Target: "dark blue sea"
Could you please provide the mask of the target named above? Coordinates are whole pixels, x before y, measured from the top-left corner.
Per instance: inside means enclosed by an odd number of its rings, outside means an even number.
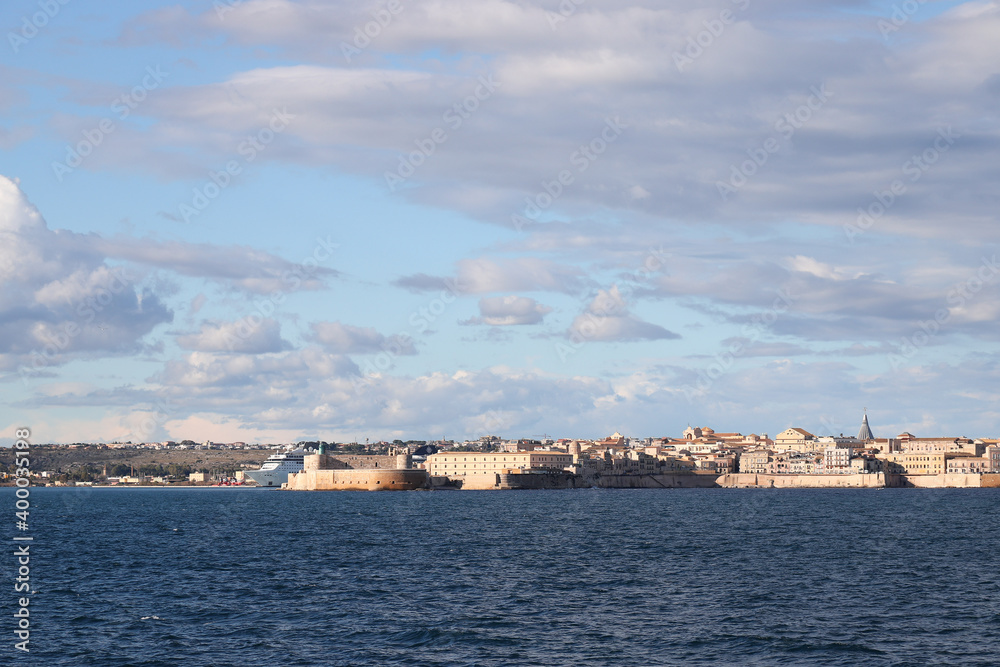
[[[14,651],[15,558],[5,555],[1,665],[61,666],[564,665],[1000,665],[1000,490],[595,490],[499,492],[290,492],[242,489],[32,489],[31,653]],[[4,489],[0,496],[11,510],[6,542],[12,546],[14,489]]]

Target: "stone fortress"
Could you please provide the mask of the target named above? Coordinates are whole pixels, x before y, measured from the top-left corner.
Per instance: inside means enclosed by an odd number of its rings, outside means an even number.
[[[411,455],[405,452],[394,455],[330,455],[325,452],[325,447],[321,445],[319,453],[304,456],[304,468],[300,473],[290,473],[284,489],[296,490],[412,490],[426,487],[428,482],[427,472],[422,469],[413,469]]]

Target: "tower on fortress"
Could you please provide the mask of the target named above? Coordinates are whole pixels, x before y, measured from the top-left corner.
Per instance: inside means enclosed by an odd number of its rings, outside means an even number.
[[[867,416],[867,412],[865,408],[863,420],[857,439],[861,441],[870,441],[875,439],[875,438],[870,428]]]

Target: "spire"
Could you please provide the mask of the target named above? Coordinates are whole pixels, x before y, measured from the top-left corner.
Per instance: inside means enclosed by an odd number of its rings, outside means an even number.
[[[857,435],[858,440],[865,441],[874,440],[875,438],[870,428],[867,416],[866,408],[863,419],[863,421],[858,436]]]

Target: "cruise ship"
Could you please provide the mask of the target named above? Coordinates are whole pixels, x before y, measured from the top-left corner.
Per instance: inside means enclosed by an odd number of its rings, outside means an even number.
[[[261,487],[279,487],[288,480],[288,474],[303,471],[305,450],[300,448],[295,450],[276,452],[267,458],[260,469],[255,471],[245,471],[244,477],[255,482]]]

